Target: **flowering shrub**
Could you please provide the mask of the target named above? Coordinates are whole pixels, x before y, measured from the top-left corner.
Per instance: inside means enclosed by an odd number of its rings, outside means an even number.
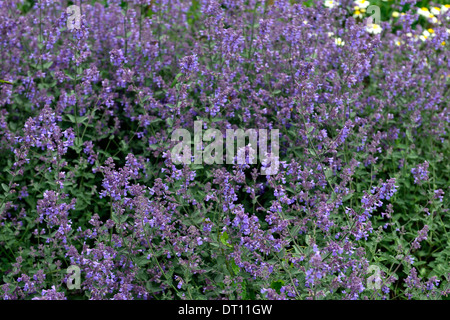
[[[415,0],[388,1],[339,0],[299,2],[284,0],[166,0],[100,1],[90,4],[61,1],[33,1],[8,0],[0,2],[0,166],[1,170],[0,217],[0,297],[8,299],[446,299],[449,292],[449,189],[450,13],[449,6],[431,3],[429,7],[418,7]],[[171,132],[181,128],[193,131],[195,121],[202,121],[204,129],[279,129],[279,157],[272,158],[280,167],[267,176],[259,174],[266,163],[223,164],[173,163]],[[65,9],[70,5],[79,5],[81,20],[78,28],[67,24],[73,17]],[[382,6],[381,20],[366,24],[369,5]],[[68,266],[80,267],[80,288],[73,288]]]

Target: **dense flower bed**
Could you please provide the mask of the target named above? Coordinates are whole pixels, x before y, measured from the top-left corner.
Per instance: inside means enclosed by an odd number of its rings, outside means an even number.
[[[450,6],[432,2],[423,7],[414,0],[386,1],[328,1],[194,0],[101,1],[81,5],[79,29],[69,24],[68,6],[79,2],[1,0],[0,6],[0,231],[0,298],[14,299],[445,299],[449,291],[449,204]],[[172,132],[182,128],[194,133],[194,121],[201,121],[204,130],[251,129],[279,130],[279,155],[268,149],[278,167],[272,174],[262,175],[263,162],[229,163],[175,163]],[[74,288],[69,266],[79,267],[80,288]],[[368,21],[370,4],[381,8],[379,20]],[[249,146],[237,152],[249,153]]]

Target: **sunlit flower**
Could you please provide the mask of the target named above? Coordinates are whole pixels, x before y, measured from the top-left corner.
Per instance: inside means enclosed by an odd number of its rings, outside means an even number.
[[[362,18],[363,16],[362,12],[359,10],[355,10],[353,16],[355,18]]]
[[[344,46],[345,44],[345,42],[340,38],[335,38],[335,44],[338,46]]]
[[[395,10],[392,14],[393,17],[395,18],[399,17],[400,13],[396,11]]]
[[[430,34],[426,29],[419,38],[421,39],[419,40],[426,41],[430,36]]]
[[[366,11],[366,9],[365,8],[361,8],[358,6],[354,6],[354,11],[358,11],[362,13],[365,13]]]
[[[440,22],[439,21],[436,17],[432,16],[434,17],[431,17],[431,23],[435,24]]]
[[[428,8],[424,7],[420,8],[419,8],[417,12],[420,15],[426,18],[428,18],[432,17],[432,16]]]
[[[405,34],[407,35],[406,36],[409,38],[413,38],[414,41],[418,41],[419,39],[418,35],[414,35],[410,32],[409,32]]]
[[[358,7],[362,9],[366,9],[370,4],[370,2],[366,0],[357,0],[353,2],[358,6]]]
[[[420,40],[425,41],[429,38],[435,36],[435,33],[433,29],[431,28],[427,29],[429,30],[424,30],[422,34],[419,38]]]
[[[450,8],[450,4],[446,4],[448,5],[442,5],[441,8],[441,12],[443,13],[447,12]]]
[[[438,16],[441,12],[441,8],[437,7],[432,7],[431,9],[431,13],[436,16],[437,14]]]
[[[371,24],[366,27],[366,31],[372,34],[378,34],[382,32],[382,29],[380,25],[373,23]]]
[[[328,8],[333,8],[337,6],[339,4],[336,1],[332,0],[327,0],[324,2],[324,6]]]

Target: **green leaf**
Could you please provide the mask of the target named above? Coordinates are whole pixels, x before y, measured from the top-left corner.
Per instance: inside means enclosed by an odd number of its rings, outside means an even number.
[[[411,133],[410,129],[407,129],[406,131],[406,135],[408,139],[410,142],[414,142],[412,137],[412,133]]]
[[[127,143],[123,140],[121,140],[120,143],[120,148],[121,146],[120,150],[123,151],[124,151],[128,150],[128,146],[129,147]]]
[[[182,73],[178,73],[175,77],[175,78],[172,83],[171,86],[171,88],[173,88],[177,82],[178,78],[182,76],[183,75]]]
[[[220,239],[221,243],[231,248],[233,247],[226,241],[230,238],[229,237],[226,231],[224,231],[220,237]]]
[[[49,61],[43,64],[43,69],[49,69],[51,65],[52,66],[53,65],[53,61]]]
[[[5,192],[9,192],[10,190],[10,189],[6,184],[2,183],[1,185]]]
[[[331,168],[327,168],[325,171],[325,175],[328,180],[332,175],[332,170]]]
[[[342,202],[344,202],[348,200],[353,197],[354,193],[349,193],[351,194],[347,194],[347,195],[343,197]]]
[[[308,235],[306,235],[305,240],[306,244],[309,245],[310,245],[311,237]]]
[[[415,266],[418,266],[423,265],[428,263],[425,261],[416,261],[412,264]]]
[[[74,144],[75,144],[76,147],[81,147],[83,145],[83,141],[80,137],[76,137],[75,140]]]
[[[233,271],[237,276],[240,271],[240,269],[236,264],[233,258],[231,261],[231,267]]]
[[[70,122],[75,123],[76,122],[75,117],[75,116],[70,114],[66,114],[67,117],[69,118]]]
[[[113,213],[111,215],[111,220],[115,222],[115,224],[119,224],[119,220],[117,216]]]
[[[282,293],[280,291],[281,287],[286,283],[282,280],[276,280],[278,281],[273,281],[271,284],[270,288],[271,288],[277,291],[278,294]]]

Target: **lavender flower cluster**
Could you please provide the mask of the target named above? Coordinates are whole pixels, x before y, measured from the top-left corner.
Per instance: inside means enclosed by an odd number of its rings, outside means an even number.
[[[430,9],[417,7],[415,0],[402,0],[387,4],[377,0],[312,0],[307,2],[283,0],[110,0],[93,2],[4,0],[0,2],[0,200],[0,298],[39,300],[80,299],[281,299],[441,299],[447,297],[450,268],[448,263],[450,154],[450,6],[430,2]],[[202,121],[204,130],[255,129],[279,129],[279,168],[274,175],[260,175],[262,164],[175,164],[171,157],[171,132],[181,128],[193,131],[195,121]],[[381,22],[366,25],[367,9],[370,4],[383,7]],[[72,288],[73,275],[65,271],[71,266],[79,266],[80,288]],[[80,9],[79,24],[68,26],[67,21],[77,19],[65,10],[72,4]]]

